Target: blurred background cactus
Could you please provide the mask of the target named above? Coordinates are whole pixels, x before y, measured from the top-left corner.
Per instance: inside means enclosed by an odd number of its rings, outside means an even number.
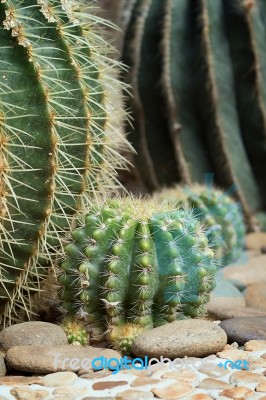
[[[205,173],[210,172],[215,174],[215,185],[225,189],[236,185],[235,198],[241,203],[248,227],[257,230],[258,222],[265,228],[266,195],[264,165],[266,153],[266,77],[264,69],[266,49],[266,27],[265,23],[266,5],[265,0],[134,0],[127,10],[131,14],[124,32],[122,60],[130,68],[123,76],[124,81],[131,84],[133,96],[129,96],[127,104],[134,118],[133,126],[127,126],[130,133],[130,139],[137,151],[135,162],[147,190],[151,192],[175,183],[190,184],[194,182],[203,183]]]
[[[118,170],[126,167],[127,162],[119,151],[130,146],[122,134],[121,125],[125,115],[122,108],[121,85],[117,77],[120,72],[120,64],[110,57],[113,50],[105,36],[103,25],[113,26],[110,22],[103,21],[95,14],[94,5],[90,2],[85,9],[76,1],[7,1],[0,3],[0,63],[1,71],[0,90],[1,130],[0,134],[1,202],[0,261],[1,265],[0,298],[0,318],[5,325],[30,317],[32,310],[31,295],[39,292],[40,282],[47,272],[47,267],[52,263],[55,247],[63,244],[66,233],[71,226],[73,216],[83,211],[104,194],[113,192],[119,185],[116,175]]]
[[[192,209],[195,217],[204,225],[209,244],[215,252],[215,256],[220,266],[224,266],[238,260],[243,252],[245,243],[245,227],[242,213],[241,206],[225,193],[220,190],[210,187],[197,184],[189,186],[181,186],[177,185],[172,188],[166,188],[158,192],[154,192],[154,198],[158,201],[165,201],[176,206],[178,208]]]
[[[130,344],[130,338],[124,342],[125,335],[137,334],[142,329],[147,329],[179,319],[204,315],[205,311],[204,304],[209,301],[211,292],[215,286],[214,277],[217,267],[213,251],[209,246],[201,223],[195,218],[190,210],[175,209],[169,204],[159,204],[154,199],[125,198],[108,200],[100,206],[93,206],[85,217],[76,222],[79,226],[72,231],[72,237],[64,249],[65,258],[60,264],[58,279],[61,286],[60,295],[63,309],[74,318],[84,319],[90,331],[90,342],[101,341],[105,337],[118,346],[119,338],[123,339],[122,347]]]

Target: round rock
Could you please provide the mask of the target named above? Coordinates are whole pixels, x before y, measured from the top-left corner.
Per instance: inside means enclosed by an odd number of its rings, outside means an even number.
[[[4,354],[0,353],[0,377],[5,376],[6,374],[6,366],[4,356]]]
[[[244,295],[246,300],[246,304],[251,307],[261,310],[264,310],[266,313],[266,281],[265,282],[258,283],[251,285],[245,290]]]
[[[210,301],[207,306],[207,310],[216,308],[221,307],[232,307],[232,306],[236,307],[241,308],[245,307],[245,299],[243,295],[238,288],[233,285],[230,281],[226,280],[218,275],[217,274],[216,282],[216,286],[213,292],[212,291],[212,296]]]
[[[224,320],[239,317],[248,317],[261,316],[266,318],[266,311],[258,310],[252,307],[240,307],[242,308],[234,307],[226,307],[218,306],[220,307],[209,308],[208,306],[208,316],[213,319],[216,320]]]
[[[254,283],[259,282],[265,281],[266,273],[266,255],[258,255],[260,256],[251,257],[247,259],[244,263],[240,265],[236,265],[232,264],[222,269],[223,277],[229,280],[236,286],[241,290],[245,289],[249,285]]]
[[[66,335],[62,328],[60,326],[50,323],[38,321],[31,321],[14,325],[6,328],[0,332],[0,351],[5,352],[14,346],[20,346],[43,345],[62,345],[68,343]]]
[[[110,349],[95,348],[90,346],[85,346],[63,345],[59,346],[37,345],[35,346],[15,346],[8,350],[5,357],[6,362],[9,367],[19,371],[21,371],[44,374],[61,371],[69,371],[76,372],[82,369],[92,370],[92,359],[97,358],[102,356],[107,359],[114,358],[120,359],[121,357],[120,353]]]
[[[78,379],[78,377],[74,372],[68,371],[64,371],[62,372],[58,372],[49,374],[43,377],[43,386],[49,387],[66,386],[74,384]]]
[[[250,250],[261,250],[261,248],[266,246],[266,233],[264,232],[251,232],[253,233],[248,233],[246,236],[246,248]]]
[[[201,357],[215,353],[223,349],[227,342],[227,337],[225,331],[219,327],[216,323],[200,319],[187,319],[167,324],[142,333],[134,340],[132,347],[132,353],[137,356],[142,357],[146,356],[150,357],[160,358],[161,356],[172,359],[188,356],[197,357]]]
[[[222,321],[220,324],[220,326],[226,333],[228,337],[228,342],[231,343],[236,342],[240,345],[243,345],[250,340],[266,340],[266,317],[247,317],[245,318],[234,318]]]

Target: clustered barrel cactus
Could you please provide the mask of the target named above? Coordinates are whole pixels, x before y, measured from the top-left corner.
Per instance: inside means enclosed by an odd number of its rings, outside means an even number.
[[[135,0],[130,3],[133,7],[125,34],[122,59],[130,68],[124,76],[125,80],[133,85],[133,96],[128,98],[128,104],[132,111],[135,120],[129,136],[137,151],[136,163],[141,173],[142,179],[150,191],[158,190],[165,185],[171,186],[178,181],[188,184],[195,182],[202,183],[206,172],[215,173],[216,185],[227,190],[233,183],[238,187],[236,198],[241,204],[249,227],[255,229],[257,225],[253,212],[261,223],[265,220],[266,197],[265,182],[266,132],[266,22],[266,0]]]
[[[215,286],[214,275],[217,269],[213,251],[209,248],[207,239],[203,231],[202,224],[195,218],[190,210],[175,209],[169,204],[159,204],[155,200],[126,197],[106,200],[102,205],[92,207],[86,215],[78,222],[80,226],[72,231],[70,240],[64,250],[64,259],[59,265],[58,280],[62,287],[59,292],[64,310],[74,318],[83,319],[90,329],[90,342],[103,340],[105,333],[107,340],[115,341],[119,334],[124,341],[126,335],[137,331],[137,327],[146,329],[161,325],[187,316],[196,317],[205,313],[204,304],[210,300],[210,293]]]
[[[198,184],[185,187],[177,185],[172,188],[166,188],[154,194],[154,197],[159,201],[164,201],[169,202],[177,207],[183,207],[188,209],[192,209],[196,218],[203,223],[206,229],[206,235],[209,241],[209,244],[213,249],[218,262],[222,266],[226,265],[235,261],[240,257],[244,247],[245,237],[245,227],[240,205],[236,202],[228,195],[220,190]]]
[[[0,314],[3,323],[11,323],[20,320],[22,314],[31,312],[31,294],[38,291],[40,279],[44,276],[46,267],[52,261],[55,246],[61,246],[66,232],[71,226],[73,216],[86,208],[92,200],[107,192],[112,192],[117,185],[116,170],[125,167],[125,159],[119,154],[119,150],[128,146],[119,127],[123,114],[121,110],[120,93],[121,86],[117,78],[117,62],[110,58],[111,47],[101,34],[103,21],[91,12],[92,3],[88,3],[88,10],[81,9],[78,1],[40,0],[4,0],[0,5],[0,160],[0,199],[1,205],[0,238]]]

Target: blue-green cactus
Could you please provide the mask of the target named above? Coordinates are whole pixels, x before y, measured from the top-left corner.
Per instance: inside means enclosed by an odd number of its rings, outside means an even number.
[[[220,265],[226,265],[235,261],[240,257],[244,248],[245,228],[243,217],[240,204],[225,193],[218,189],[205,186],[197,185],[183,187],[178,185],[172,188],[167,188],[153,195],[160,201],[164,200],[178,207],[182,207],[186,209],[192,209],[194,214],[206,227],[206,234],[209,240],[209,243],[215,251],[215,255]]]

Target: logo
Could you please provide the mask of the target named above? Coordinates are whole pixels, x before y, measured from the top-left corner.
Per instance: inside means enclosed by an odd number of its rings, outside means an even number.
[[[249,370],[249,363],[247,360],[243,360],[239,359],[235,361],[231,360],[227,360],[224,364],[221,362],[217,365],[221,368],[227,369],[229,367],[232,369],[243,370],[241,369]]]

